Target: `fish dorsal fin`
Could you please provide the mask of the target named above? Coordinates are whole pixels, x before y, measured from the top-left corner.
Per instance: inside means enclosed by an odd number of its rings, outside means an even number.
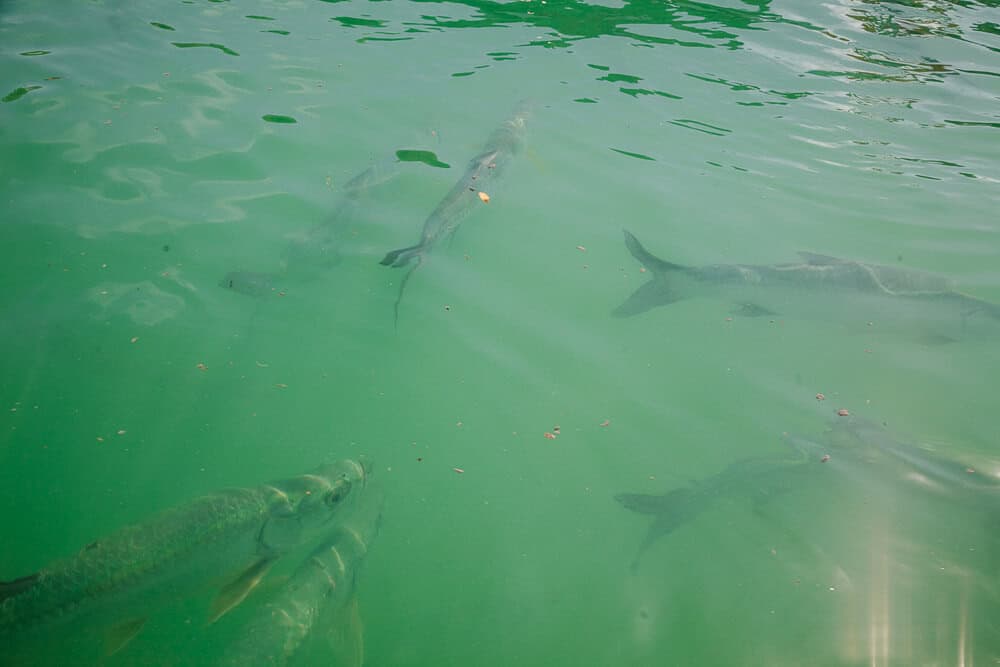
[[[110,656],[116,653],[126,646],[142,629],[147,621],[147,617],[138,617],[140,618],[129,619],[110,628],[105,635],[105,655]]]
[[[36,582],[39,577],[39,573],[35,573],[7,582],[0,582],[0,602],[8,598],[13,597],[31,588]]]
[[[213,623],[226,613],[241,603],[254,588],[259,584],[275,561],[274,557],[265,557],[256,561],[243,571],[232,581],[222,588],[212,603],[210,614],[209,623]]]
[[[797,253],[807,264],[817,266],[831,265],[844,263],[845,260],[832,256],[808,252],[802,251]]]

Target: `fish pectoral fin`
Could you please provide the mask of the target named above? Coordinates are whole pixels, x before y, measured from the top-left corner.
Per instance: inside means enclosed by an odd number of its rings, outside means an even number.
[[[798,254],[807,264],[815,266],[821,266],[839,264],[844,263],[844,260],[832,256],[802,251],[798,252]]]
[[[232,581],[223,587],[213,601],[210,613],[209,624],[213,623],[229,611],[241,603],[254,588],[259,584],[275,561],[274,557],[266,557],[255,562],[242,572]]]
[[[147,621],[147,617],[138,617],[140,618],[129,619],[112,627],[105,633],[104,642],[105,655],[110,656],[116,653],[126,646],[142,629]]]

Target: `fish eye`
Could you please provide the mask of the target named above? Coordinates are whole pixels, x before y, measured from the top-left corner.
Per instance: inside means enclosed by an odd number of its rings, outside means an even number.
[[[340,502],[349,494],[351,487],[351,483],[344,480],[339,480],[335,485],[333,489],[327,493],[324,499],[327,505],[333,506]]]

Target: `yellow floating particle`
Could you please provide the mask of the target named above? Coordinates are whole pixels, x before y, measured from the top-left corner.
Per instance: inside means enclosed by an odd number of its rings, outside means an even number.
[[[486,193],[481,191],[477,193],[479,197],[484,203],[489,203],[490,199],[490,196]]]

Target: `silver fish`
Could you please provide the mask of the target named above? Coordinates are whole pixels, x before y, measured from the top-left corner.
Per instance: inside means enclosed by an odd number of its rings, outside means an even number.
[[[742,460],[731,464],[719,473],[698,481],[689,487],[674,489],[663,494],[620,493],[613,497],[626,508],[639,513],[653,515],[653,521],[629,567],[633,573],[638,570],[641,558],[655,543],[697,517],[725,498],[745,498],[758,504],[802,486],[807,477],[818,472],[820,463],[783,457],[763,457]]]
[[[786,440],[801,450],[811,449],[814,455],[822,450],[840,462],[846,459],[852,479],[862,479],[877,474],[877,485],[892,484],[901,493],[924,496],[937,502],[969,507],[993,513],[1000,521],[1000,461],[985,462],[984,469],[949,458],[946,453],[936,452],[902,440],[886,426],[855,415],[836,419],[819,443],[801,436],[787,435]]]
[[[346,460],[321,467],[307,474],[255,487],[220,491],[163,512],[142,523],[123,528],[84,547],[79,553],[19,579],[0,584],[0,644],[12,664],[45,664],[35,659],[60,634],[83,627],[106,630],[104,654],[113,654],[140,632],[150,612],[194,595],[218,582],[224,582],[212,605],[209,620],[214,621],[244,600],[282,555],[329,532],[333,520],[364,486],[368,471],[362,463]]]
[[[651,274],[651,279],[640,287],[612,313],[616,316],[630,316],[683,299],[702,296],[722,298],[734,302],[737,313],[749,316],[799,315],[822,320],[833,318],[878,324],[899,322],[925,325],[932,330],[941,324],[956,321],[964,326],[973,316],[984,316],[995,323],[1000,322],[1000,305],[955,291],[948,280],[936,275],[895,267],[863,263],[801,252],[802,262],[774,265],[717,264],[698,267],[684,266],[655,257],[629,232],[625,231],[625,243],[630,252]]]
[[[491,134],[480,153],[470,161],[463,175],[425,220],[419,241],[414,245],[390,251],[379,263],[397,268],[405,266],[415,259],[417,263],[401,281],[399,294],[395,306],[395,314],[398,321],[398,309],[407,280],[423,258],[438,242],[454,233],[468,214],[476,207],[482,206],[511,161],[522,150],[525,139],[525,129],[530,110],[530,103],[525,102],[520,104],[511,118],[507,120]]]
[[[254,613],[253,617],[242,627],[236,640],[229,645],[219,667],[281,666],[291,664],[361,664],[363,660],[363,644],[355,594],[360,569],[379,528],[384,498],[380,489],[369,487],[349,514],[339,518],[334,529],[295,571],[288,582]],[[331,656],[337,656],[340,660],[330,661]]]
[[[388,181],[399,174],[400,161],[394,156],[373,164],[355,176],[342,186],[340,202],[334,212],[325,220],[309,229],[300,237],[291,240],[285,248],[279,271],[269,272],[238,270],[228,272],[218,283],[222,287],[255,298],[266,296],[292,284],[304,283],[314,279],[324,271],[334,267],[340,262],[345,233],[345,223],[353,219],[368,190]]]

